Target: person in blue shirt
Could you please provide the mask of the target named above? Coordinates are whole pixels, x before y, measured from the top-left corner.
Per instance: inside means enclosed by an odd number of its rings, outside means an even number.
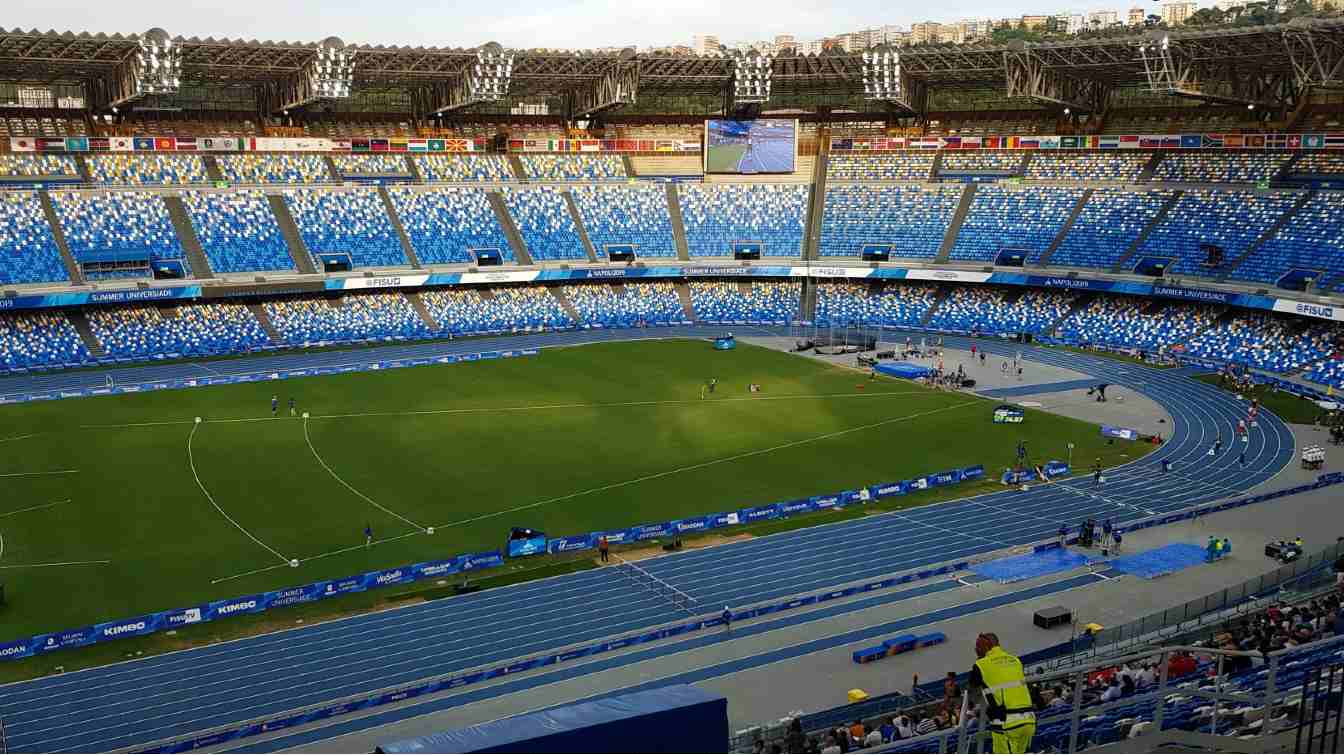
[[[278,396],[273,394],[271,401],[271,406],[272,416],[275,417],[278,411]]]
[[[373,532],[370,524],[366,524],[366,526],[364,529],[364,534],[366,538],[366,548],[371,546],[373,539]]]
[[[726,632],[731,630],[732,614],[731,609],[725,605],[722,616]]]
[[[296,399],[291,396],[288,401],[289,415],[292,417],[296,416]]]

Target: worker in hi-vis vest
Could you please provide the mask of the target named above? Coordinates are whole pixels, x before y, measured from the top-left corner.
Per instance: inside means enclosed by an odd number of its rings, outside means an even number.
[[[1001,649],[997,635],[983,632],[977,637],[975,651],[978,658],[971,670],[969,684],[972,690],[980,690],[987,708],[988,727],[991,733],[994,753],[1028,753],[1036,728],[1035,708],[1025,677],[1021,660]]]

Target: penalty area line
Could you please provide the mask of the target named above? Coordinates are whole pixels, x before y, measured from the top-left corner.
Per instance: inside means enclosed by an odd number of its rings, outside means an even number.
[[[308,416],[303,417],[303,428],[305,440],[313,456],[324,469],[328,472],[330,476],[352,493],[381,511],[402,521],[416,530],[424,532],[425,528],[404,516],[381,505],[348,483],[329,466],[317,451],[310,438]]]
[[[73,469],[59,470],[44,471],[28,472],[0,473],[0,477],[7,478],[35,476],[47,476],[54,475],[77,474],[81,470]]]
[[[106,565],[112,563],[110,560],[89,560],[87,561],[74,561],[22,564],[4,565],[0,565],[0,569],[42,568],[49,567],[74,566],[97,565]]]
[[[393,537],[375,540],[367,545],[363,544],[355,545],[303,558],[297,559],[300,564],[343,554],[418,535],[426,534],[423,530],[404,533]],[[277,564],[251,570],[236,574],[211,580],[210,584],[214,585],[283,568],[288,564]]]
[[[41,504],[6,512],[0,512],[0,518],[6,517],[22,513],[49,508],[59,505],[70,503],[72,499],[67,499]]]

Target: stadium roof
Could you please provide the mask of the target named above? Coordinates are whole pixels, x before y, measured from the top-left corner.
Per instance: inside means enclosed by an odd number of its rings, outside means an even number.
[[[900,47],[901,69],[910,82],[936,87],[973,88],[1003,85],[1015,61],[1027,61],[1035,72],[1108,87],[1152,83],[1152,61],[1146,66],[1139,48],[1153,49],[1164,34],[1180,60],[1173,64],[1196,67],[1201,78],[1279,75],[1304,86],[1339,85],[1344,57],[1344,19],[1298,20],[1284,25],[1208,30],[1175,30],[1104,39],[1084,39],[1008,45],[976,44]],[[734,66],[732,57],[705,57],[625,52],[570,52],[546,50],[515,50],[511,94],[519,96],[561,96],[592,85],[622,63],[637,63],[639,91],[690,94],[720,94],[730,87]],[[89,83],[107,78],[137,51],[139,35],[0,29],[0,80],[37,83]],[[325,42],[265,41],[178,37],[184,84],[242,85],[284,80],[298,74]],[[342,45],[354,53],[354,86],[419,88],[456,77],[475,61],[477,49],[355,45]],[[782,54],[775,57],[772,74],[775,91],[784,94],[863,93],[862,55],[830,52],[819,55]]]

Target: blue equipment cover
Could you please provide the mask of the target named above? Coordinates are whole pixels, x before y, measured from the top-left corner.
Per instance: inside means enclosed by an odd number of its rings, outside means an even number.
[[[876,366],[876,371],[890,376],[908,379],[915,379],[932,374],[932,370],[929,368],[905,362],[894,362],[892,363],[882,363]]]
[[[982,563],[972,567],[971,572],[1002,583],[1013,582],[1077,568],[1087,564],[1087,556],[1064,548],[1050,548],[1029,554],[1004,558]]]
[[[1143,578],[1150,579],[1172,573],[1204,563],[1206,559],[1206,549],[1198,545],[1186,543],[1174,543],[1162,547],[1111,560],[1111,566],[1116,570]]]
[[[675,685],[540,711],[460,729],[381,745],[375,753],[665,753],[724,753],[730,750],[726,698],[689,685]]]

